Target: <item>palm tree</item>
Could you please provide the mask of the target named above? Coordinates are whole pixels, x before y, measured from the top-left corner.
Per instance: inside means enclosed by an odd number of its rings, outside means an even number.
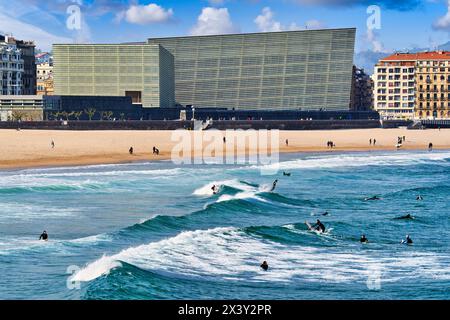
[[[114,113],[111,111],[102,111],[101,114],[101,119],[104,120],[111,120],[111,118]]]
[[[60,115],[60,112],[55,112],[50,114],[52,115],[54,120],[57,120]]]
[[[114,114],[114,112],[112,111],[106,111],[106,116],[108,121],[109,120],[111,121]]]
[[[82,116],[83,112],[84,111],[76,111],[78,112],[73,112],[73,114],[78,121],[79,121],[81,116]]]
[[[87,108],[89,109],[85,109],[84,111],[87,115],[89,119],[90,122],[94,116],[96,112],[96,109],[92,108]]]
[[[67,121],[70,114],[66,111],[62,111],[61,113],[60,111],[60,115]]]

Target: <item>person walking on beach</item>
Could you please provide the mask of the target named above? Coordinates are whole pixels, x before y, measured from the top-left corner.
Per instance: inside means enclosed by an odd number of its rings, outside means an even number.
[[[289,142],[287,138],[285,141],[286,147],[290,146],[289,145]]]
[[[226,141],[226,137],[223,137],[223,142],[225,145]]]
[[[53,150],[55,147],[55,143],[53,139],[51,142],[51,146]]]
[[[370,137],[369,142],[369,144],[372,145],[372,139]]]
[[[373,146],[377,145],[376,144],[376,139],[374,139],[373,142]]]
[[[130,147],[129,152],[130,155],[132,155],[134,151],[133,147]]]
[[[430,142],[428,146],[429,151],[432,151],[433,149],[433,144]]]

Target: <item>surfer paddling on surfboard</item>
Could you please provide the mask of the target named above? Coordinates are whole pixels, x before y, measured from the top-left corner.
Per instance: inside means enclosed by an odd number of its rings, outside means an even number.
[[[309,230],[314,231],[321,232],[319,233],[324,233],[326,229],[323,223],[318,219],[317,220],[316,224],[312,225],[311,225],[307,222],[305,222]]]

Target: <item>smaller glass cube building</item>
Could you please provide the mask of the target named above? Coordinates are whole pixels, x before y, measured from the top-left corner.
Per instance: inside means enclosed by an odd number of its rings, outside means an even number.
[[[129,96],[134,104],[141,104],[145,108],[169,108],[175,106],[174,81],[174,56],[160,45],[132,44],[57,44],[53,46],[54,60],[54,71],[55,95],[102,96]]]

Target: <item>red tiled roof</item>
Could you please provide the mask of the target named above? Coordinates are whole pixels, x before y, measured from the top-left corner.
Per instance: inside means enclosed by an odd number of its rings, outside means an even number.
[[[432,52],[407,53],[396,53],[382,59],[379,60],[383,62],[386,61],[406,61],[429,60],[450,60],[450,52],[448,51],[434,51]]]
[[[37,53],[36,58],[40,58],[44,56],[50,54],[46,52],[43,53],[38,54]]]

